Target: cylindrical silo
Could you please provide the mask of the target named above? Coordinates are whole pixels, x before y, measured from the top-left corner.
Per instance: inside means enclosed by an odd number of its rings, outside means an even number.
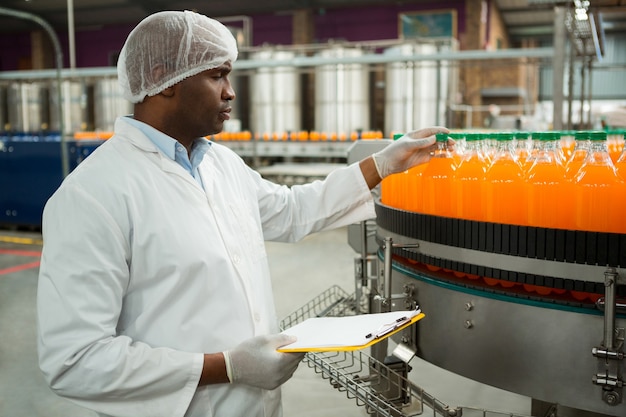
[[[319,65],[315,71],[315,129],[320,132],[341,133],[349,133],[353,131],[370,129],[369,104],[368,70],[365,65],[357,63],[341,63],[337,64]],[[323,58],[344,58],[357,57],[363,54],[361,49],[350,47],[335,46],[321,51],[318,55]]]
[[[81,81],[67,80],[61,81],[61,90],[63,125],[64,134],[73,134],[74,132],[84,130],[86,125],[87,111],[87,97],[85,84]],[[49,85],[48,93],[49,97],[49,111],[50,115],[49,126],[50,130],[59,132],[61,128],[60,117],[58,113],[58,104],[59,100],[56,81],[51,81]]]
[[[7,85],[3,84],[0,84],[0,132],[7,130],[8,118],[8,114],[7,91]]]
[[[428,126],[443,124],[445,120],[445,105],[448,92],[448,71],[447,66],[434,60],[404,61],[403,56],[428,55],[437,53],[436,45],[425,43],[409,43],[387,48],[384,53],[398,55],[398,61],[386,65],[385,120],[385,127],[387,132],[405,132]]]
[[[8,112],[8,129],[14,132],[38,132],[42,130],[47,122],[45,112],[45,108],[44,104],[46,97],[44,86],[41,82],[15,82],[9,85],[7,94]]]
[[[259,67],[250,79],[250,93],[251,116],[250,127],[253,132],[263,134],[276,132],[297,131],[301,130],[301,89],[300,75],[294,67],[286,65],[273,67]],[[295,53],[291,51],[283,51],[268,49],[256,52],[251,55],[251,59],[271,61],[286,61],[295,57]]]
[[[133,105],[123,97],[122,91],[116,78],[103,78],[97,80],[94,85],[94,126],[96,131],[113,131],[115,119],[119,116],[129,115],[133,113]]]

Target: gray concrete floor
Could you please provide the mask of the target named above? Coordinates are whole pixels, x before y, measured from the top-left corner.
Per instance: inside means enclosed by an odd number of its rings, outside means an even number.
[[[90,417],[94,414],[54,395],[45,384],[37,366],[35,338],[35,302],[38,267],[38,253],[41,249],[41,235],[35,232],[19,232],[0,230],[0,417]],[[350,294],[354,291],[353,258],[357,255],[347,243],[347,228],[313,235],[296,244],[267,243],[272,273],[278,316],[285,317],[331,286],[338,285]],[[446,404],[471,406],[520,414],[530,414],[530,399],[482,385],[454,375],[414,358],[411,362],[411,380]],[[284,417],[324,417],[329,416],[362,417],[367,415],[363,407],[358,407],[353,399],[332,388],[327,380],[322,379],[306,366],[302,365],[291,380],[283,386]]]

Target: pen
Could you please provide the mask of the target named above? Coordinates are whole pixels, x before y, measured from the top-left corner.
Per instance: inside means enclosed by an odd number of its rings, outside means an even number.
[[[386,329],[380,330],[376,333],[375,338],[379,338],[387,334],[396,329],[406,322],[408,319],[408,317],[404,316],[395,320],[395,322],[390,325],[384,325],[380,327],[382,328],[387,327]],[[369,333],[364,337],[367,339],[374,337],[374,333]]]

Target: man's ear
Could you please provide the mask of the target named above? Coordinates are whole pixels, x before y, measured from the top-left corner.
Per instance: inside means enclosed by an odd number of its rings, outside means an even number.
[[[152,68],[152,72],[151,76],[155,84],[160,81],[163,77],[165,72],[165,68],[164,64],[155,64]],[[168,97],[174,96],[174,91],[173,87],[169,87],[158,93]]]
[[[175,90],[176,85],[172,86],[171,86],[163,90],[158,94],[160,94],[167,97],[171,97],[174,96]]]

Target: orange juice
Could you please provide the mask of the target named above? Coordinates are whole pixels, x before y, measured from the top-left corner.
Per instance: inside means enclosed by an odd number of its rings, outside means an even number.
[[[480,146],[479,139],[476,135],[468,135],[466,138],[466,149],[455,172],[454,184],[454,188],[456,203],[456,217],[472,220],[483,221],[482,188],[485,172],[487,168],[487,162],[480,151],[479,146]]]
[[[581,230],[603,232],[626,233],[626,197],[626,186],[624,180],[618,175],[608,152],[605,132],[592,132],[589,154],[575,177],[576,185],[575,195],[576,199],[576,227]]]
[[[507,133],[501,133],[496,136],[498,146],[493,162],[487,170],[485,175],[484,190],[486,221],[511,224],[526,225],[527,221],[526,206],[518,203],[526,200],[527,191],[522,169],[514,155],[513,144],[513,134]]]
[[[448,138],[447,134],[436,134],[437,148],[423,172],[422,178],[423,202],[423,212],[427,214],[449,217],[456,214],[453,197],[453,183],[455,166],[452,152],[448,148],[447,144]]]
[[[382,180],[381,185],[381,200],[382,204],[392,207],[396,206],[394,198],[396,194],[395,185],[396,187],[395,175],[390,175]]]
[[[402,173],[398,174],[394,174],[390,175],[382,180],[380,187],[381,187],[381,203],[391,207],[400,208],[401,202],[401,187],[402,179],[401,177]],[[401,132],[393,135],[393,140],[396,140],[402,136]]]
[[[548,132],[539,135],[540,144],[535,159],[526,176],[526,181],[528,193],[528,225],[533,226],[551,228],[573,229],[575,227],[574,220],[573,206],[570,199],[570,183],[565,180],[565,167],[559,163],[557,154],[559,146],[558,137]]]
[[[422,175],[428,164],[421,164],[408,170],[404,181],[406,181],[408,186],[406,190],[407,196],[405,204],[405,209],[414,212],[423,212],[423,196]]]

